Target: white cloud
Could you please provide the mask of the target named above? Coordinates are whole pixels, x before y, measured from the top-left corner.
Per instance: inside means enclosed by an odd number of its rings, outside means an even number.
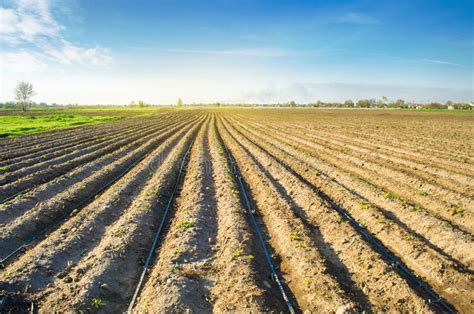
[[[40,64],[50,63],[71,64],[79,64],[89,66],[103,66],[109,64],[111,59],[109,50],[101,47],[89,47],[76,44],[65,38],[61,32],[66,28],[58,22],[53,16],[51,12],[51,3],[47,0],[15,0],[13,7],[0,7],[0,43],[4,43],[8,49],[0,49],[1,67],[13,71],[18,71],[24,73],[27,68],[18,64],[21,58],[25,58],[24,63],[31,66],[29,73],[43,68]],[[9,62],[15,62],[14,66]]]
[[[287,56],[292,52],[287,50],[279,49],[268,49],[264,48],[262,49],[259,48],[255,49],[247,49],[225,50],[207,50],[185,49],[161,49],[161,51],[175,53],[203,54],[214,55],[220,55],[241,56],[245,56],[268,57],[280,57]]]
[[[95,66],[106,65],[110,63],[111,59],[109,55],[110,51],[107,49],[99,47],[92,48],[77,46],[66,40],[60,40],[61,44],[58,46],[52,45],[48,43],[44,43],[39,45],[44,53],[50,57],[51,57],[63,64],[72,64],[77,63],[85,65],[89,64]]]
[[[446,61],[433,59],[421,59],[421,61],[426,62],[439,64],[455,66],[462,67],[462,65],[460,64]]]
[[[23,73],[26,74],[30,74],[41,69],[46,68],[46,64],[41,60],[41,56],[22,50],[18,52],[14,52],[2,53],[0,56],[0,63],[1,67],[9,70],[13,72]]]
[[[40,37],[42,36],[51,37],[58,37],[59,33],[62,28],[51,16],[48,1],[42,0],[33,1],[29,0],[18,0],[15,9],[0,8],[0,14],[1,18],[0,27],[0,35],[8,37],[15,37],[19,41],[32,43]]]

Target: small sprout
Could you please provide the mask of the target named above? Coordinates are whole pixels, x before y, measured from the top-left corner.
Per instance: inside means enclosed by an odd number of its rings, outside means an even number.
[[[193,222],[188,220],[183,220],[185,221],[181,221],[177,226],[178,228],[185,229],[191,228],[195,225],[194,224]]]
[[[408,234],[404,236],[404,239],[408,241],[412,241],[416,239],[415,238],[412,234]]]
[[[246,255],[245,258],[250,261],[252,261],[254,258],[254,256],[250,254],[248,255]]]
[[[293,241],[302,241],[302,240],[299,234],[297,233],[299,232],[292,232],[290,235],[290,240]]]
[[[93,298],[91,304],[91,306],[95,308],[99,308],[105,305],[105,303],[102,299],[98,298]]]
[[[428,192],[424,191],[423,191],[419,193],[421,196],[427,196],[430,194]]]
[[[3,278],[8,280],[9,279],[11,278],[12,274],[11,272],[5,271],[3,273]]]
[[[308,278],[304,278],[303,282],[305,286],[310,286],[312,281]]]
[[[121,228],[117,230],[114,234],[115,237],[122,237],[126,235],[127,234],[127,230],[123,228]]]
[[[9,167],[7,166],[2,166],[1,168],[0,166],[0,171],[5,172],[9,170]]]
[[[242,255],[242,251],[243,250],[240,249],[236,250],[236,251],[231,254],[233,255],[231,255],[233,259],[236,258],[240,257]]]
[[[423,210],[421,206],[417,205],[414,206],[414,211],[418,212],[422,212],[422,210]]]
[[[391,192],[383,192],[383,194],[382,194],[384,198],[389,199],[399,199],[401,198],[397,195]]]
[[[452,210],[453,214],[460,214],[464,212],[464,210],[461,206],[457,205],[456,205],[452,207]]]
[[[299,243],[298,243],[296,247],[299,248],[303,248],[303,249],[307,248],[307,246],[305,242],[303,241]]]
[[[366,210],[370,208],[370,205],[368,203],[362,202],[360,203],[360,207],[362,210]]]

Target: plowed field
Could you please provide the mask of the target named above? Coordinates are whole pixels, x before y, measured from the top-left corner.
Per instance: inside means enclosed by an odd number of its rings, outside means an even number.
[[[474,306],[474,115],[404,112],[378,110],[196,109],[133,117],[120,121],[0,140],[0,257],[2,264],[0,287],[5,312],[30,311],[32,304],[40,312],[186,312],[335,312],[452,312],[473,313]]]

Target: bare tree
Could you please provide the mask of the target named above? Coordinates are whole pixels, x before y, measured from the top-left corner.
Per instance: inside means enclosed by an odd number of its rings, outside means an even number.
[[[34,96],[35,94],[34,89],[33,91],[33,86],[31,83],[20,81],[17,85],[15,89],[15,97],[17,101],[21,106],[22,110],[25,111],[30,103],[30,98]]]

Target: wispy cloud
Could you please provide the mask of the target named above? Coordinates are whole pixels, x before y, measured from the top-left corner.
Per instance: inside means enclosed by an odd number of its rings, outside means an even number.
[[[430,59],[422,59],[419,61],[425,62],[438,64],[454,66],[461,67],[463,67],[463,65],[456,63],[446,61],[442,60]]]
[[[107,65],[111,61],[110,50],[100,47],[90,47],[76,44],[66,39],[62,32],[66,27],[53,17],[50,0],[14,0],[11,7],[0,6],[0,43],[4,44],[4,48],[0,49],[1,67],[13,71],[27,73],[44,68],[39,64],[45,64],[49,62],[65,64],[71,64],[78,63],[82,65],[97,66]],[[21,61],[31,65],[31,69],[20,65]]]
[[[318,100],[327,101],[337,101],[341,102],[351,98],[353,100],[373,98],[378,99],[385,96],[392,100],[400,98],[410,101],[422,102],[437,101],[466,101],[471,100],[473,89],[457,89],[434,87],[366,84],[332,83],[295,83],[286,85],[276,85],[243,93],[237,97],[228,101],[232,102],[253,103],[281,103],[293,100],[299,103],[303,103],[314,102]]]
[[[264,57],[282,57],[287,56],[293,53],[292,51],[281,49],[268,49],[247,49],[225,50],[211,50],[189,49],[159,49],[160,51],[174,53],[198,54],[217,55],[241,56]]]
[[[36,71],[43,69],[47,67],[46,63],[42,60],[42,56],[40,55],[23,50],[17,52],[11,52],[1,53],[1,58],[2,60],[1,64],[3,68],[7,69],[13,72],[17,72],[26,74],[30,74]]]
[[[361,24],[380,24],[381,22],[380,20],[372,16],[370,16],[366,14],[354,12],[350,12],[343,15],[339,16],[335,18],[336,21],[344,23]]]

